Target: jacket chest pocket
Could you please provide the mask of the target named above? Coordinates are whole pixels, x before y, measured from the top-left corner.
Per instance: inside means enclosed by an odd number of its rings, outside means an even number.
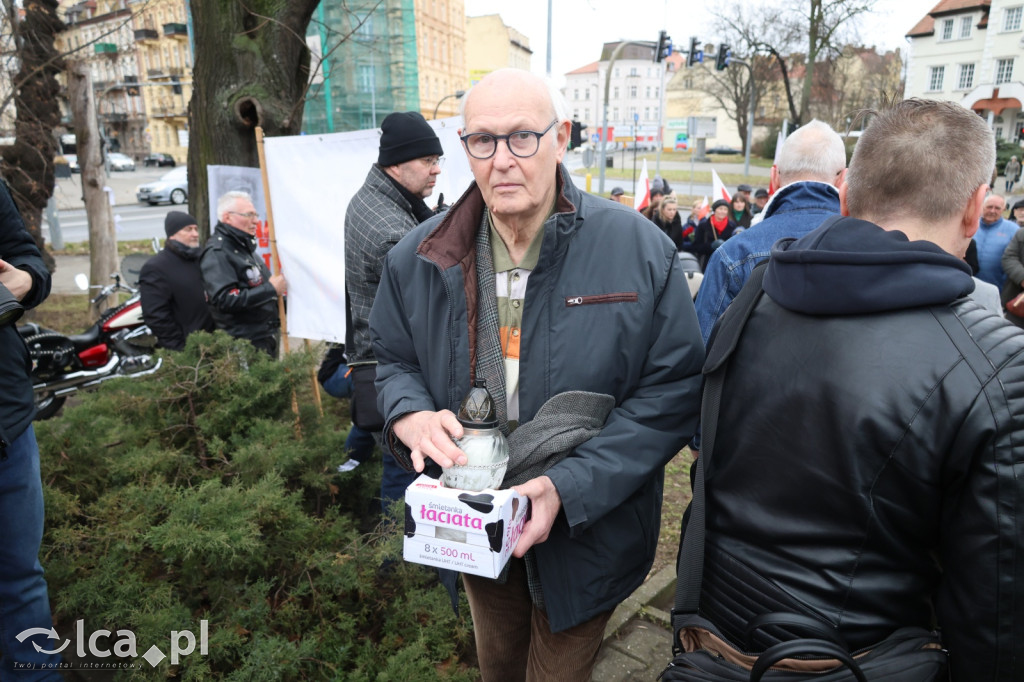
[[[622,292],[615,293],[575,296],[569,296],[565,297],[565,307],[573,307],[587,305],[614,303],[638,302],[638,292]]]

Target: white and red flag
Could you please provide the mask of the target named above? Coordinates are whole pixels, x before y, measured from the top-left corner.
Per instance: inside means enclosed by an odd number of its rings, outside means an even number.
[[[650,204],[650,183],[648,177],[648,172],[645,158],[642,164],[640,175],[634,188],[634,206],[639,211],[644,210]]]
[[[713,201],[716,201],[722,199],[728,202],[731,201],[731,196],[721,179],[718,175],[716,171],[712,168],[712,177],[713,183],[712,194],[714,198]]]

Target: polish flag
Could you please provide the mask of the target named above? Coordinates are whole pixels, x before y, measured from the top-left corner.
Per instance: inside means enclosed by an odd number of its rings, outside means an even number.
[[[643,210],[648,207],[650,200],[650,185],[648,177],[648,172],[645,158],[643,161],[640,175],[634,188],[634,206],[639,211]]]
[[[714,169],[712,169],[713,189],[712,194],[715,201],[722,199],[729,201],[731,200],[731,196],[726,189],[724,184]]]
[[[778,134],[777,141],[773,163],[773,167],[777,170],[781,149],[785,140],[785,139],[781,130]],[[779,188],[774,185],[775,184],[770,179],[768,191],[770,196],[774,194]]]
[[[699,208],[695,212],[695,221],[698,222],[704,218],[709,214],[710,210],[710,204],[707,196],[706,195],[703,197],[703,201]]]

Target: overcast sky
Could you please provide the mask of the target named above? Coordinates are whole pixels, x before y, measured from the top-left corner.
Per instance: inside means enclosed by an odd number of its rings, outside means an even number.
[[[688,46],[690,36],[695,35],[704,43],[717,43],[718,37],[710,33],[711,16],[695,3],[668,2],[664,0],[558,0],[553,2],[552,77],[557,84],[564,83],[564,73],[599,59],[602,43],[625,39],[656,41],[660,29],[666,29],[676,46]],[[533,53],[532,70],[540,74],[546,71],[547,17],[548,0],[465,0],[465,11],[469,17],[496,13],[501,15],[506,24],[528,35]],[[889,49],[901,48],[906,53],[905,35],[939,0],[876,0],[876,11],[863,20],[860,32],[863,44]],[[747,0],[752,4],[762,0]]]

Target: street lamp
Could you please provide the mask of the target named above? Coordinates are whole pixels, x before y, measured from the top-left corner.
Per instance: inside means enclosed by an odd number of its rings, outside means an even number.
[[[439,108],[444,101],[451,98],[461,99],[465,94],[465,90],[456,90],[455,93],[444,96],[437,104],[433,113],[433,117],[432,118],[436,120]]]

